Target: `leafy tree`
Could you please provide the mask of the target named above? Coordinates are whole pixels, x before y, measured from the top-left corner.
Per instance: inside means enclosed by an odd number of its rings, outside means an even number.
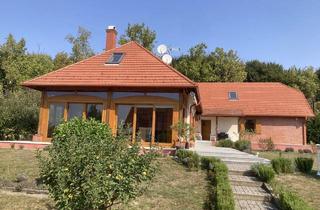
[[[92,120],[82,120],[76,118],[57,127],[54,133],[52,144],[48,149],[48,155],[39,154],[40,172],[41,177],[48,186],[49,193],[56,203],[57,209],[106,209],[118,203],[126,202],[138,196],[143,188],[142,184],[151,179],[154,174],[154,168],[152,162],[153,155],[149,154],[143,155],[139,154],[140,148],[136,143],[132,147],[128,147],[130,137],[125,132],[120,130],[117,136],[113,135],[111,130],[108,125]]]
[[[307,139],[309,143],[312,142],[318,144],[320,144],[320,115],[319,113],[313,118],[308,119],[307,124]]]
[[[315,73],[314,69],[312,67],[308,67],[303,69],[300,69],[295,67],[291,67],[291,68],[287,70],[283,83],[300,90],[304,93],[305,97],[313,101],[319,89],[319,81],[316,74]]]
[[[247,74],[246,81],[249,82],[281,82],[284,80],[285,74],[283,66],[279,64],[268,62],[270,63],[261,62],[257,60],[252,60],[254,61],[250,61],[246,62],[246,69],[245,67]]]
[[[31,139],[32,135],[36,133],[38,124],[38,114],[39,110],[40,94],[38,91],[26,90],[20,90],[13,93],[10,93],[7,97],[0,101],[0,139],[18,140],[21,139],[25,140],[27,139]]]
[[[58,69],[62,68],[73,63],[71,59],[70,59],[68,54],[65,52],[60,52],[56,54],[54,59],[53,60],[54,68],[55,70]]]
[[[237,55],[235,51],[231,50],[226,52],[221,48],[217,48],[212,52],[208,54],[206,51],[207,47],[205,43],[201,43],[189,49],[189,53],[181,56],[173,60],[173,66],[182,73],[191,79],[198,82],[238,82],[243,81],[246,77],[245,66]]]
[[[70,57],[73,62],[77,62],[92,56],[94,55],[94,52],[89,43],[89,40],[91,36],[91,32],[86,29],[82,27],[80,27],[79,26],[77,35],[76,37],[72,35],[67,35],[66,39],[69,43],[73,45],[72,48],[72,52]]]
[[[119,40],[119,44],[121,44],[121,45],[131,41],[135,41],[139,43],[141,45],[149,50],[152,50],[154,47],[155,42],[156,38],[156,32],[148,27],[143,23],[141,24],[128,24],[128,26],[125,32],[125,34],[121,35]]]

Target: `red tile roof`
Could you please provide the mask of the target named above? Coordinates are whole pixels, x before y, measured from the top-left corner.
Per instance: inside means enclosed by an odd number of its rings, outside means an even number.
[[[198,83],[201,100],[201,104],[203,111],[203,116],[276,116],[299,117],[310,117],[315,116],[303,94],[297,90],[280,83]],[[228,91],[236,91],[238,95],[238,100],[234,100],[232,101],[228,99]]]
[[[64,87],[94,87],[98,88],[111,87],[149,87],[153,88],[158,87],[171,88],[195,88],[196,84],[169,65],[167,65],[149,51],[135,42],[129,42],[129,43],[94,56],[79,62],[28,81],[25,82],[21,85],[36,89]],[[114,52],[121,52],[125,54],[120,64],[105,64],[106,62]]]

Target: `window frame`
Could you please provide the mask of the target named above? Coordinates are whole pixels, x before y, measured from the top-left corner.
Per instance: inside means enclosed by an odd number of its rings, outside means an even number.
[[[124,55],[124,53],[122,52],[116,52],[112,53],[112,54],[107,61],[106,64],[120,64],[123,59]],[[118,61],[113,61],[114,58],[116,54],[121,54],[120,59],[119,57]]]
[[[228,94],[228,99],[232,101],[237,100],[238,100],[238,95],[237,91],[229,91]],[[232,97],[232,94],[235,94],[235,97]]]

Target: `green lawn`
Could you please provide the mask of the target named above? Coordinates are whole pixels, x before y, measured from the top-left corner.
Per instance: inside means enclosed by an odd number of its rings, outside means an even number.
[[[177,163],[170,158],[162,158],[158,160],[159,171],[154,179],[142,196],[126,205],[116,206],[115,209],[178,209],[203,209],[206,202],[208,191],[207,189],[208,185],[207,176],[205,171],[189,171],[183,166]],[[30,181],[38,177],[38,171],[37,162],[35,156],[35,151],[29,150],[0,149],[0,171],[5,173],[0,174],[1,179],[10,181],[15,179],[16,175],[23,173],[27,175]],[[1,209],[50,209],[53,203],[51,199],[47,199],[13,195],[8,195],[0,192],[0,203]]]
[[[301,173],[296,172],[292,174],[285,174],[277,175],[275,179],[275,186],[282,186],[289,189],[294,192],[300,196],[311,206],[316,209],[320,209],[320,201],[319,197],[320,193],[320,178],[315,176],[315,172],[311,175],[305,175]],[[317,158],[315,154],[304,154],[306,153],[301,154],[297,152],[282,152],[281,157],[293,159],[297,157],[312,157],[314,160],[314,164],[313,169],[316,170],[317,168]],[[259,156],[266,158],[271,160],[280,156],[279,152],[259,152]]]

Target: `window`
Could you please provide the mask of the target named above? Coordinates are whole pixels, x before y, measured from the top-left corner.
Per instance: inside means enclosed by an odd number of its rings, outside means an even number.
[[[145,107],[137,107],[136,114],[137,117],[136,122],[136,134],[139,134],[142,140],[147,142],[151,142],[152,138],[152,125],[153,111],[153,107],[149,107],[147,106]]]
[[[128,131],[131,136],[132,134],[133,119],[134,111],[134,106],[130,105],[118,105],[117,108],[117,128],[121,128],[119,127],[122,126]]]
[[[86,119],[90,119],[91,118],[96,120],[100,122],[101,122],[102,118],[102,104],[87,104],[86,117]]]
[[[169,107],[156,107],[155,111],[156,113],[155,133],[155,142],[164,143],[171,143],[172,141],[172,128],[171,130],[172,122],[173,108]]]
[[[255,132],[256,130],[256,120],[248,119],[250,120],[246,120],[245,123],[245,131],[248,132]]]
[[[122,53],[113,53],[107,62],[107,64],[119,64],[123,58],[124,54]]]
[[[107,98],[107,93],[105,92],[85,92],[69,91],[70,92],[62,91],[48,91],[47,93],[48,97],[63,96],[73,95],[84,96],[92,96],[102,98]]]
[[[55,104],[50,104],[49,109],[49,117],[48,128],[48,132],[47,136],[50,138],[52,137],[53,133],[54,130],[56,126],[60,124],[63,120],[64,114],[64,104],[62,103],[53,103]]]
[[[72,120],[71,119],[76,117],[81,119],[83,115],[83,112],[84,104],[76,103],[70,103],[68,109],[68,120]]]
[[[229,101],[230,100],[237,100],[238,99],[237,92],[233,91],[230,91],[228,94]]]

